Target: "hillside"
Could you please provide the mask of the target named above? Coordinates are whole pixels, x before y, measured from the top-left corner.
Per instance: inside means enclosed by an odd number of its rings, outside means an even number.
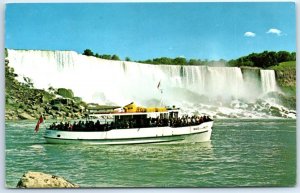
[[[275,70],[277,82],[280,87],[281,87],[282,91],[286,93],[291,95],[296,96],[296,61],[289,61],[287,62],[283,62],[276,66],[271,66],[273,67],[269,68]]]
[[[33,88],[33,84],[29,78],[25,78],[24,82],[19,82],[16,78],[18,75],[14,73],[14,69],[8,66],[9,61],[5,59],[5,104],[6,102],[5,111],[5,120],[28,119],[38,119],[42,114],[44,117],[44,119],[57,119],[76,118],[80,118],[84,116],[84,111],[86,104],[77,97],[74,97],[72,90],[62,88],[58,89],[51,88],[47,91]]]

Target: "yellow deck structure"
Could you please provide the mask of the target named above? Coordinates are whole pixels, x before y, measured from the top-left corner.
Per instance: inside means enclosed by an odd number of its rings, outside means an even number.
[[[138,106],[133,102],[123,107],[124,111],[129,113],[140,112],[165,112],[168,110],[164,107],[146,107],[148,108]]]

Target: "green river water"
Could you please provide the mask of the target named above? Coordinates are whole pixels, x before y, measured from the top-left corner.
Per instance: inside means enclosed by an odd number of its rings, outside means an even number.
[[[83,187],[220,187],[269,186],[294,186],[296,182],[296,120],[278,119],[274,120],[258,119],[251,120],[237,119],[215,120],[211,141],[203,143],[189,144],[167,144],[163,145],[157,144],[104,146],[98,145],[68,145],[46,144],[43,137],[43,133],[47,124],[42,124],[40,133],[34,134],[35,121],[6,121],[5,144],[5,159],[6,187],[12,188],[16,187],[17,183],[24,173],[28,171],[39,171],[61,176]]]

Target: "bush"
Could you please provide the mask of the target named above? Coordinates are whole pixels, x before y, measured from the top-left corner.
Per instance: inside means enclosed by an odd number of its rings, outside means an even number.
[[[71,89],[59,88],[58,87],[57,93],[55,93],[63,97],[68,98],[73,98],[74,96],[74,94],[72,90]]]

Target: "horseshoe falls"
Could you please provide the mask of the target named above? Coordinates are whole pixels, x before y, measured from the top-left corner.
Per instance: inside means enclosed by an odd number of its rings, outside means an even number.
[[[273,70],[255,70],[247,69],[243,70],[237,67],[182,66],[172,65],[161,65],[143,64],[134,62],[106,60],[79,54],[73,51],[50,51],[28,50],[8,50],[8,54],[9,66],[13,67],[19,81],[23,81],[23,77],[29,77],[34,84],[35,88],[43,89],[47,89],[51,86],[55,88],[65,88],[72,89],[75,96],[81,97],[84,101],[105,104],[124,105],[134,101],[139,105],[148,106],[164,104],[168,106],[175,105],[181,108],[184,113],[192,114],[196,113],[204,113],[214,117],[221,117],[264,118],[272,116],[268,111],[272,106],[278,108],[283,117],[287,117],[291,116],[291,111],[281,105],[273,99],[267,97],[269,92],[279,92],[276,83],[275,74]]]

